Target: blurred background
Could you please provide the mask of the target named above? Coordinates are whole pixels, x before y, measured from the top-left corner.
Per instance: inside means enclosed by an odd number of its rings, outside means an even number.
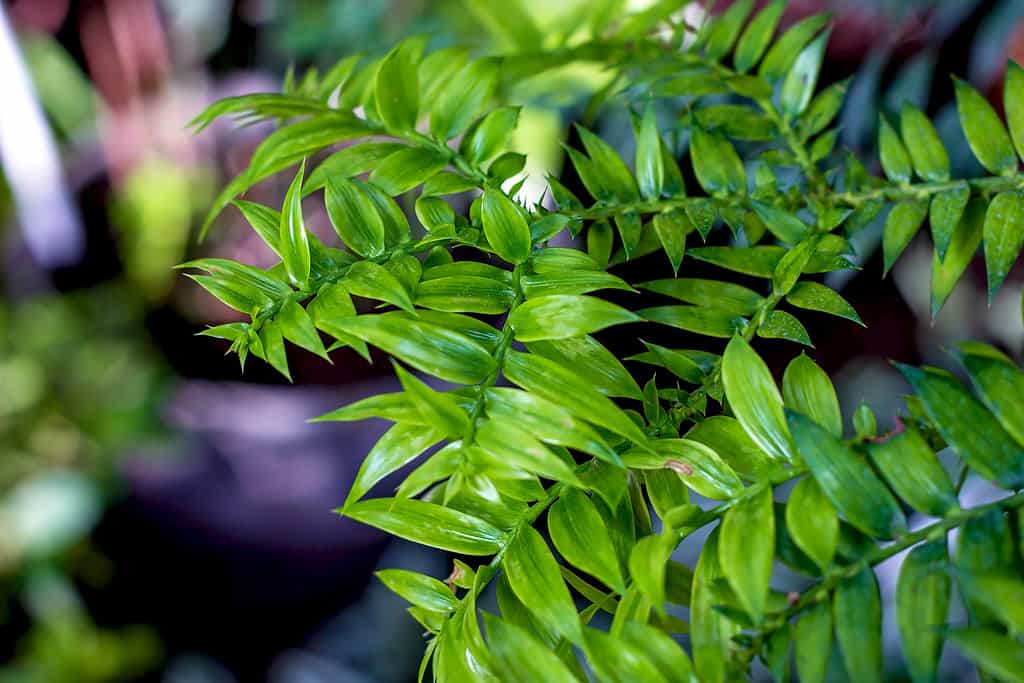
[[[414,680],[423,640],[401,601],[370,580],[375,567],[396,566],[447,576],[451,559],[386,538],[331,513],[384,424],[308,425],[305,420],[363,396],[390,389],[389,369],[340,350],[331,366],[304,352],[291,355],[294,385],[252,360],[243,374],[218,341],[193,336],[209,324],[230,321],[234,315],[172,268],[196,255],[218,255],[268,267],[272,255],[232,210],[220,217],[211,239],[197,246],[196,227],[216,191],[241,170],[268,128],[220,122],[195,137],[184,124],[218,97],[279,89],[289,76],[357,52],[378,54],[409,33],[427,33],[434,47],[462,41],[494,55],[516,49],[501,19],[501,3],[480,0],[4,0],[0,4],[0,561],[0,681],[347,682]],[[948,73],[963,74],[997,101],[1006,58],[1024,59],[1024,3],[1017,0],[792,0],[786,21],[831,8],[836,22],[823,82],[853,77],[848,106],[842,115],[842,142],[862,154],[872,154],[879,116],[909,100],[935,116],[959,174],[978,173],[959,131]],[[974,264],[934,322],[928,314],[930,247],[921,236],[888,279],[881,280],[880,223],[856,235],[862,271],[846,271],[833,281],[857,307],[868,329],[811,318],[812,356],[835,377],[845,411],[865,399],[890,426],[905,388],[886,361],[950,363],[944,349],[960,338],[988,339],[1018,358],[1024,341],[1020,309],[1022,277],[1016,272],[986,311],[983,266]],[[578,65],[510,95],[525,107],[515,145],[530,156],[531,189],[552,172],[575,190],[579,181],[563,169],[559,141],[572,121],[586,121],[631,157],[628,117],[621,106],[591,121],[586,99],[608,79],[592,65]],[[644,0],[519,0],[539,28],[557,31],[595,17],[594,26],[651,3]],[[278,177],[253,188],[250,199],[278,205],[289,179]],[[619,274],[671,274],[664,257],[655,253]],[[778,370],[795,353],[791,344],[762,342],[761,350]],[[962,663],[947,655],[948,680],[971,680]],[[626,350],[638,341],[620,334],[607,342]],[[971,482],[966,495],[981,500],[990,492]],[[901,680],[899,657],[889,664],[892,680]],[[306,224],[326,226],[326,216],[308,215]],[[883,574],[890,597],[895,577]]]

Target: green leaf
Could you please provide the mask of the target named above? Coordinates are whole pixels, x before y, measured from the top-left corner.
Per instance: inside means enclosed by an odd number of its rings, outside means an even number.
[[[746,327],[747,321],[742,317],[729,312],[689,305],[681,306],[663,306],[644,309],[636,312],[643,320],[659,323],[698,334],[714,337],[729,338]]]
[[[753,478],[758,478],[760,474],[774,466],[772,460],[747,434],[735,418],[723,415],[716,415],[698,422],[684,435],[686,439],[704,444],[720,455],[726,463],[740,473]]]
[[[723,104],[704,107],[694,112],[698,125],[703,128],[709,130],[719,130],[729,137],[737,140],[764,141],[774,140],[778,134],[775,124],[765,115],[749,106],[733,104]]]
[[[529,351],[560,364],[564,367],[572,367],[599,392],[609,396],[638,399],[642,398],[640,387],[616,356],[590,335],[570,339],[532,342],[528,344]]]
[[[351,181],[344,178],[330,178],[326,181],[325,194],[325,203],[328,216],[337,234],[348,247],[361,256],[372,257],[382,255],[385,245],[385,232],[383,220],[371,198],[358,186]]]
[[[484,612],[484,623],[488,638],[488,651],[501,671],[502,679],[511,683],[535,683],[539,681],[550,681],[554,683],[577,683],[577,679],[560,659],[548,646],[538,641],[525,630]]]
[[[278,211],[256,203],[243,200],[236,200],[231,203],[240,211],[256,233],[261,237],[274,253],[280,256],[280,227],[281,219]]]
[[[831,605],[827,602],[818,604],[805,611],[796,625],[795,639],[795,661],[797,673],[801,683],[825,683],[832,640],[832,615]]]
[[[1019,400],[1024,391],[1024,373],[1017,369],[1008,358],[990,346],[974,343],[962,343],[959,348],[959,355],[971,378],[972,383],[981,399],[1008,433],[1020,444],[1024,445],[1024,409]]]
[[[298,346],[326,359],[327,353],[314,324],[308,313],[294,299],[288,299],[282,306],[275,318],[285,339],[290,341]]]
[[[303,195],[308,195],[319,189],[325,187],[329,178],[343,178],[348,179],[371,170],[387,157],[404,148],[404,144],[396,142],[366,142],[345,147],[327,157],[309,174],[303,186]]]
[[[363,315],[338,321],[338,328],[378,347],[421,371],[447,381],[464,384],[474,384],[482,381],[495,370],[495,361],[488,351],[465,335],[434,325],[414,320],[398,312],[373,315]]]
[[[897,260],[916,234],[928,213],[928,200],[911,200],[902,202],[893,207],[888,216],[884,228],[883,235],[884,275],[888,273]]]
[[[740,627],[713,608],[722,603],[715,588],[716,582],[726,578],[719,562],[719,533],[716,529],[708,538],[701,551],[694,574],[690,611],[692,653],[696,675],[702,683],[725,683],[727,672],[727,665],[732,647],[730,639],[740,632]]]
[[[423,194],[415,202],[415,213],[420,222],[427,231],[433,231],[455,225],[455,214],[450,204],[438,197]]]
[[[810,476],[801,479],[791,491],[785,510],[786,525],[794,542],[823,572],[827,571],[835,554],[839,532],[839,522],[836,509],[825,495],[820,486],[814,478]]]
[[[305,287],[310,271],[310,255],[309,238],[304,223],[301,204],[301,190],[305,165],[304,160],[298,173],[290,185],[285,197],[283,210],[280,221],[279,236],[280,253],[291,282],[300,288]]]
[[[653,106],[649,104],[645,110],[636,141],[636,156],[635,163],[637,179],[641,195],[647,199],[656,199],[660,197],[664,188],[665,180],[665,172],[661,138],[657,126],[657,122]]]
[[[795,244],[804,240],[810,235],[811,228],[797,217],[783,210],[755,201],[751,205],[770,231],[783,242]]]
[[[355,520],[382,530],[392,535],[423,545],[465,555],[492,555],[498,551],[507,538],[504,533],[483,520],[459,511],[424,501],[387,498],[378,498],[357,502],[344,509],[344,515]]]
[[[722,281],[684,278],[685,279],[663,279],[638,284],[639,288],[665,295],[687,303],[698,304],[743,316],[752,315],[764,300],[757,292],[742,286]]]
[[[722,524],[718,547],[720,566],[743,608],[755,624],[759,624],[764,616],[768,595],[775,545],[775,523],[771,487],[767,486],[758,492],[745,498],[726,512]]]
[[[777,81],[790,70],[791,66],[805,47],[819,32],[828,22],[831,17],[827,14],[818,14],[806,18],[792,26],[774,43],[761,63],[758,74],[764,79],[770,81]]]
[[[757,335],[762,338],[784,339],[810,347],[814,347],[806,330],[797,318],[784,311],[776,310],[768,314],[763,323],[757,330]]]
[[[872,568],[867,567],[851,578],[841,582],[836,590],[833,605],[833,616],[836,635],[846,670],[851,680],[866,683],[882,680],[883,661],[882,657],[881,608],[878,584]]]
[[[577,131],[593,166],[594,171],[602,176],[602,183],[606,184],[612,195],[616,199],[623,202],[635,201],[639,196],[635,180],[623,161],[611,146],[598,136],[582,126],[578,126]]]
[[[932,259],[931,288],[931,311],[932,319],[936,316],[969,265],[982,242],[984,221],[986,214],[986,201],[978,198],[968,205],[958,229],[951,233],[951,239],[946,246],[945,255],[940,254],[938,241]],[[933,213],[935,204],[939,197],[933,199]]]
[[[493,388],[485,390],[486,411],[489,416],[514,422],[543,442],[575,449],[616,465],[621,466],[620,458],[589,425],[577,418],[565,408],[560,400],[551,401],[531,393],[508,388]]]
[[[415,130],[419,106],[419,86],[414,48],[414,41],[407,40],[392,49],[378,67],[375,82],[375,96],[378,113],[385,124],[391,131],[406,132]]]
[[[575,295],[550,295],[531,299],[520,305],[512,312],[509,319],[518,340],[526,342],[550,339],[563,339],[583,336],[612,326],[642,320],[639,316],[621,307],[594,297]]]
[[[574,643],[582,643],[582,631],[579,618],[567,587],[561,577],[559,566],[541,535],[531,525],[520,529],[507,548],[502,564],[507,574],[509,583],[514,593],[535,616]]]
[[[802,309],[823,312],[850,320],[863,326],[863,323],[856,311],[841,295],[831,288],[813,281],[803,281],[797,283],[786,296],[786,300],[789,304]]]
[[[923,179],[930,182],[944,182],[950,179],[950,162],[949,157],[933,125],[921,110],[905,102],[901,111],[900,128],[915,169],[918,175]]]
[[[510,263],[517,264],[523,263],[529,258],[531,249],[531,237],[528,224],[517,206],[497,188],[485,191],[481,208],[481,215],[485,234],[490,245],[501,258]]]
[[[1008,62],[1004,90],[1004,109],[1012,139],[1019,155],[1024,159],[1024,70],[1014,61]]]
[[[752,20],[738,42],[733,59],[736,70],[740,73],[745,73],[756,65],[770,44],[775,31],[786,5],[785,0],[773,0]]]
[[[1024,449],[1003,428],[994,416],[958,382],[942,374],[902,365],[896,366],[911,384],[923,403],[933,423],[948,444],[954,448],[968,466],[987,479],[993,480],[1006,489],[1015,489],[1024,484]]]
[[[740,0],[733,3],[725,12],[711,20],[711,26],[707,36],[705,51],[708,58],[712,60],[717,60],[727,55],[740,34],[741,29],[753,6],[753,0]]]
[[[829,37],[831,32],[827,29],[805,47],[788,70],[782,87],[780,100],[783,113],[794,118],[802,114],[807,108],[815,91]]]
[[[490,99],[497,85],[499,70],[498,62],[493,59],[479,59],[468,63],[444,85],[431,113],[430,130],[439,139],[445,141],[455,137],[464,131],[477,116]]]
[[[347,272],[343,281],[353,295],[386,302],[396,306],[406,311],[413,311],[413,305],[403,284],[387,269],[371,261],[361,261],[352,265]]]
[[[356,421],[372,418],[379,418],[414,425],[427,425],[419,411],[410,401],[407,395],[403,392],[374,395],[354,402],[311,420],[311,422],[339,421],[344,422]]]
[[[888,121],[886,117],[882,114],[879,125],[879,144],[881,163],[886,176],[891,181],[903,184],[910,182],[912,174],[912,164],[911,159],[898,134]]]
[[[579,295],[602,289],[616,289],[628,291],[635,291],[630,285],[620,278],[605,272],[588,270],[575,270],[567,269],[560,272],[547,272],[540,274],[525,276],[521,278],[521,283],[524,294],[529,299],[550,295],[560,294],[567,295]]]
[[[644,472],[644,478],[647,494],[656,513],[664,521],[671,511],[689,503],[689,493],[685,484],[677,473],[671,470],[663,469],[661,470],[648,470]]]
[[[479,124],[470,135],[465,138],[461,147],[471,162],[476,163],[481,163],[492,158],[502,150],[512,132],[516,127],[519,119],[520,107],[502,107],[491,112],[481,120]]]
[[[762,278],[771,278],[775,268],[785,252],[784,248],[775,246],[756,246],[747,248],[725,247],[701,247],[687,250],[687,254],[698,260],[706,262],[731,271]]]
[[[623,455],[623,462],[630,468],[647,470],[666,468],[678,473],[687,485],[701,495],[714,500],[726,500],[736,495],[742,488],[742,482],[730,466],[714,451],[702,443],[688,439],[658,439],[650,442],[650,450],[631,449]]]
[[[415,188],[447,166],[447,159],[439,152],[428,148],[410,147],[397,151],[379,163],[369,176],[369,181],[391,196],[397,196]]]
[[[367,194],[374,203],[383,221],[386,246],[393,247],[409,241],[410,237],[410,227],[404,211],[399,207],[395,201],[377,186],[354,178],[354,183]]]
[[[317,328],[352,348],[369,362],[370,358],[368,349],[365,342],[348,334],[337,328],[337,321],[356,316],[356,310],[346,285],[338,283],[329,283],[321,288],[316,297],[307,307],[307,311]]]
[[[787,410],[786,417],[800,453],[826,496],[853,526],[876,538],[890,539],[906,531],[906,521],[896,500],[863,460],[851,448],[807,417]]]
[[[999,175],[1007,175],[1017,171],[1018,161],[1012,142],[1002,122],[989,102],[974,88],[966,82],[953,77],[958,109],[962,126],[970,147],[980,163],[991,173]]]
[[[637,648],[633,643],[620,640],[610,633],[587,628],[584,632],[587,653],[591,664],[600,683],[629,683],[635,681],[641,681],[653,683],[668,683],[669,679],[665,678],[654,663],[648,658],[646,645]]]
[[[990,303],[1005,279],[1024,246],[1024,193],[1007,191],[998,194],[991,202],[987,211],[983,229],[985,258],[988,272],[988,298]]]
[[[957,226],[961,223],[971,193],[969,185],[963,181],[958,181],[956,188],[935,195],[931,201],[929,218],[933,240],[940,261],[945,259],[947,251],[954,237]],[[979,214],[984,215],[983,208]],[[981,223],[979,218],[978,222],[979,228]]]
[[[439,431],[450,439],[458,438],[470,430],[470,419],[466,412],[452,396],[434,390],[396,364],[395,367],[396,373],[410,401],[419,412],[426,424]]]
[[[575,372],[549,360],[530,354],[511,351],[506,355],[505,375],[512,382],[548,401],[564,405],[578,416],[615,433],[637,444],[646,444],[646,438],[636,424],[609,399],[601,394],[588,383],[577,376]]]
[[[648,351],[643,353],[632,356],[626,359],[666,368],[677,377],[693,384],[700,384],[713,365],[713,361],[709,363],[702,362],[706,357],[714,355],[698,351],[676,350],[670,349],[644,341]]]
[[[263,348],[263,356],[267,362],[290,381],[291,380],[283,338],[279,325],[274,321],[267,321],[262,326],[258,337]]]
[[[1024,582],[1015,577],[997,573],[984,574],[980,573],[963,572],[958,575],[958,582],[962,590],[968,597],[969,601],[982,604],[1002,623],[1008,628],[1011,634],[1020,635],[1024,630],[1024,604],[1019,599],[1024,591]]]
[[[417,288],[415,303],[421,307],[440,311],[491,314],[500,314],[509,310],[515,299],[515,290],[505,282],[488,278],[468,275],[457,275],[448,277],[432,278],[421,282]]]
[[[653,535],[641,538],[631,550],[628,563],[630,575],[635,585],[658,612],[664,614],[666,573],[666,566],[674,546],[671,536]]]
[[[905,431],[884,442],[868,444],[868,451],[877,468],[895,492],[915,509],[935,517],[943,517],[958,508],[957,499],[952,484],[945,470],[921,434],[914,427],[908,427]]]
[[[643,654],[655,665],[668,683],[686,683],[691,680],[691,664],[683,649],[669,636],[657,628],[634,621],[627,621],[619,637],[621,642],[626,643],[632,651]],[[617,648],[609,651],[615,652]]]
[[[452,476],[465,460],[462,441],[447,444],[429,457],[405,478],[396,490],[396,497],[406,499],[415,497],[436,483]]]
[[[697,198],[687,202],[684,206],[685,213],[700,234],[702,239],[706,240],[708,235],[713,227],[717,214],[713,203],[704,198]]]
[[[784,373],[782,389],[785,404],[796,411],[812,419],[836,437],[842,437],[842,416],[835,390],[827,374],[805,354],[801,354],[788,365]]]
[[[575,489],[567,489],[550,509],[547,516],[548,530],[553,544],[566,561],[600,580],[617,592],[625,593],[625,586],[611,538],[594,504],[586,494]]]
[[[188,277],[197,283],[224,304],[242,313],[252,314],[259,309],[270,303],[270,299],[260,290],[248,283],[217,276],[195,275],[189,274]]]
[[[695,173],[702,187],[711,195],[726,194],[732,195],[745,193],[747,188],[746,173],[742,162],[732,144],[717,132],[708,132],[697,126],[693,126],[691,134],[691,154]]]
[[[774,458],[793,462],[795,458],[796,450],[788,429],[783,409],[783,402],[770,371],[765,363],[742,337],[736,336],[728,344],[722,362],[722,379],[729,404],[739,422],[750,437],[759,447]]]
[[[554,480],[582,486],[570,465],[538,441],[535,437],[516,423],[505,420],[491,418],[482,422],[477,428],[474,439],[477,446],[492,457],[497,464],[516,468]]]
[[[947,632],[947,639],[961,650],[983,670],[1009,683],[1024,683],[1024,646],[1012,638],[1001,633],[984,629],[957,629]]]
[[[802,138],[807,139],[825,130],[834,120],[839,113],[844,103],[849,85],[849,79],[832,84],[816,95],[798,123],[798,129]]]
[[[195,268],[203,270],[216,277],[228,286],[247,293],[246,297],[256,300],[274,301],[287,297],[294,291],[286,283],[265,271],[226,259],[216,258],[202,258],[183,263],[177,268]]]
[[[389,429],[377,442],[363,461],[350,490],[343,508],[346,512],[352,505],[367,493],[380,481],[415,459],[444,436],[444,432],[433,426],[424,426],[412,424],[396,424]]]
[[[389,569],[376,572],[375,576],[393,592],[412,604],[431,611],[440,612],[451,612],[457,607],[458,601],[452,591],[443,583],[437,579],[417,572],[397,569]]]

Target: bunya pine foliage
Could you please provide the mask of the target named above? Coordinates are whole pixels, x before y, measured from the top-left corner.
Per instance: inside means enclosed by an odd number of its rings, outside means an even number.
[[[822,681],[836,665],[861,683],[883,677],[881,597],[874,567],[904,552],[894,606],[907,671],[914,682],[935,681],[943,648],[955,647],[992,680],[1024,681],[1021,509],[1024,505],[1024,372],[992,346],[967,342],[956,350],[969,384],[937,369],[897,366],[912,388],[895,433],[879,435],[871,409],[851,406],[855,435],[845,436],[837,396],[828,375],[804,353],[791,360],[779,386],[756,350],[758,337],[811,345],[801,316],[829,314],[841,325],[860,323],[854,308],[819,275],[851,267],[849,237],[884,213],[884,267],[888,271],[925,223],[934,243],[931,279],[933,310],[938,310],[979,249],[984,253],[990,297],[999,289],[1024,243],[1024,71],[1010,63],[1005,86],[1005,121],[972,85],[954,81],[960,122],[985,177],[952,178],[946,149],[925,113],[907,104],[896,121],[880,121],[880,178],[858,159],[834,149],[846,82],[818,87],[830,18],[816,15],[781,30],[784,2],[738,1],[697,27],[686,22],[681,0],[662,0],[643,12],[593,19],[585,40],[540,33],[510,0],[500,4],[521,51],[477,58],[458,46],[428,52],[424,39],[407,39],[381,58],[347,57],[325,74],[293,79],[282,93],[249,95],[216,102],[194,122],[199,129],[222,115],[280,122],[216,201],[209,219],[232,203],[281,260],[267,270],[213,257],[186,263],[196,283],[252,320],[213,327],[203,334],[228,340],[242,361],[254,355],[288,375],[285,340],[320,357],[347,346],[369,360],[371,345],[391,358],[402,390],[349,404],[319,419],[347,421],[376,417],[395,423],[368,453],[338,514],[457,557],[447,579],[401,570],[380,571],[379,580],[403,598],[428,635],[420,675],[440,681],[730,681],[745,678],[759,659],[776,680]],[[608,142],[581,125],[565,154],[587,193],[574,194],[552,176],[543,202],[521,201],[522,155],[508,149],[520,110],[507,97],[514,84],[576,62],[597,63],[610,78],[590,99],[588,113],[617,107],[632,114],[635,157],[624,160]],[[648,345],[637,355],[618,357],[592,335],[617,325],[676,327],[715,351]],[[677,277],[628,283],[608,269],[662,251]],[[285,169],[297,169],[280,210],[239,198],[250,186]],[[302,205],[306,197],[322,202],[340,242],[324,243],[306,229]],[[962,508],[958,494],[969,472],[1006,491],[992,503]],[[596,294],[615,289],[620,302],[640,288],[677,302],[633,311]],[[687,536],[708,532],[694,567],[673,560],[673,552]],[[783,565],[805,577],[803,591],[780,593],[771,584]],[[415,462],[391,497],[367,497],[381,480]],[[687,278],[687,264],[700,261],[718,268],[720,279]],[[732,232],[731,246],[701,246],[711,232]],[[965,607],[965,618],[949,608],[954,590]]]

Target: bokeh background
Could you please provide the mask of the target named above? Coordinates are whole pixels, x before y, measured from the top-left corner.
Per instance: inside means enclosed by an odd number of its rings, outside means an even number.
[[[232,211],[220,217],[211,239],[197,245],[196,227],[214,193],[241,169],[269,128],[221,122],[195,137],[185,124],[216,97],[276,89],[310,67],[326,68],[349,53],[379,53],[409,33],[427,33],[434,47],[462,41],[492,55],[518,49],[501,16],[503,1],[475,0],[4,0],[0,4],[0,612],[0,683],[143,681],[316,683],[414,680],[423,640],[400,600],[370,580],[375,567],[398,566],[446,576],[451,559],[382,536],[332,514],[383,424],[309,425],[305,420],[357,398],[391,388],[387,363],[371,366],[341,350],[331,366],[305,353],[292,355],[293,385],[253,360],[243,373],[218,342],[194,334],[234,315],[172,269],[188,257],[213,254],[270,266],[270,254]],[[978,173],[958,128],[949,73],[963,74],[997,101],[1006,58],[1024,59],[1024,3],[1019,0],[792,0],[786,21],[831,8],[836,22],[823,80],[853,77],[849,103],[842,115],[842,143],[872,156],[879,117],[908,99],[934,116],[959,174]],[[810,327],[815,357],[835,378],[845,410],[867,400],[886,426],[900,409],[904,387],[887,360],[950,365],[945,349],[961,338],[987,339],[1019,358],[1024,339],[1021,319],[1022,273],[1016,273],[986,310],[981,265],[973,266],[934,322],[928,313],[930,249],[921,236],[887,280],[880,279],[879,224],[856,236],[862,268],[835,277],[868,325],[866,330],[822,319]],[[586,121],[631,157],[628,118],[620,106],[594,119],[586,97],[606,81],[604,73],[581,64],[512,94],[525,107],[515,145],[530,156],[528,193],[550,172],[571,187],[579,183],[563,166],[559,142],[572,121]],[[557,33],[645,6],[646,0],[519,0],[536,25]],[[251,192],[256,202],[279,203],[288,178],[267,180]],[[793,355],[793,347],[765,341],[760,348],[778,370]],[[973,680],[962,661],[946,655],[948,680]],[[628,269],[640,274],[670,270],[655,254]],[[895,565],[882,568],[883,591],[893,591]],[[980,501],[990,492],[970,481],[965,494]],[[607,342],[627,350],[637,340],[620,334]],[[894,642],[891,680],[903,680]]]

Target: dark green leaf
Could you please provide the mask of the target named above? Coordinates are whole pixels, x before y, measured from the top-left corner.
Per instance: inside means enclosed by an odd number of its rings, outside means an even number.
[[[896,365],[911,384],[923,403],[932,421],[942,436],[957,452],[967,465],[987,479],[994,480],[1007,489],[1019,488],[1024,482],[1024,449],[1004,430],[995,417],[958,382],[945,375],[903,365]]]
[[[1002,284],[1024,246],[1024,193],[1007,191],[999,194],[991,201],[987,211],[983,229],[985,258],[988,272],[988,297],[990,302]]]
[[[549,533],[555,547],[565,560],[587,573],[594,576],[619,593],[625,593],[625,586],[612,542],[604,523],[589,497],[580,491],[569,488],[548,511],[547,521]]]
[[[949,180],[950,172],[950,163],[948,155],[934,127],[924,113],[909,103],[904,103],[901,113],[900,128],[916,172],[922,179],[932,182],[944,182]]]
[[[440,311],[491,314],[500,314],[509,310],[515,298],[515,290],[505,282],[483,277],[468,275],[456,275],[425,280],[418,285],[415,302],[417,306]]]
[[[696,175],[702,187],[710,194],[741,194],[746,192],[747,184],[744,166],[732,144],[718,133],[706,131],[695,125],[691,134],[691,154]]]
[[[935,195],[931,201],[929,218],[932,236],[939,259],[944,261],[948,249],[954,236],[956,228],[960,224],[970,197],[970,188],[966,182],[960,181],[956,188]],[[980,214],[984,216],[984,210],[980,209]],[[980,218],[977,222],[980,228],[981,222]]]
[[[825,573],[830,566],[836,550],[839,531],[839,522],[836,509],[825,495],[817,481],[809,475],[800,480],[790,494],[785,513],[786,524],[794,543]]]
[[[411,571],[396,569],[380,570],[374,574],[392,591],[412,604],[431,611],[442,612],[450,612],[456,608],[458,601],[452,591],[443,583],[437,579],[426,575]]]
[[[1012,638],[1001,633],[984,629],[958,629],[948,632],[947,639],[961,650],[983,670],[1009,683],[1024,683],[1024,646]]]
[[[339,328],[377,347],[422,371],[447,381],[465,384],[472,384],[482,381],[494,371],[495,365],[494,359],[488,351],[465,335],[434,325],[417,321],[397,312],[373,315],[363,315],[338,321]]]
[[[934,453],[920,433],[914,427],[908,427],[905,431],[884,442],[869,444],[868,450],[877,468],[895,492],[915,509],[935,517],[943,517],[958,507],[952,483]]]
[[[579,618],[568,590],[560,575],[559,566],[541,535],[530,525],[519,530],[507,548],[502,564],[507,574],[510,586],[521,602],[543,622],[550,626],[574,643],[582,643],[582,631]]]
[[[383,221],[372,199],[358,186],[351,181],[344,178],[331,178],[327,180],[325,191],[325,202],[328,215],[337,234],[349,248],[361,256],[368,257],[378,256],[383,253],[385,244],[385,231]]]
[[[437,151],[427,148],[410,147],[400,150],[389,156],[378,164],[370,174],[369,181],[391,196],[400,195],[420,185],[447,165],[447,159]]]
[[[827,374],[805,354],[802,354],[788,364],[784,374],[782,388],[785,405],[812,419],[835,436],[842,438],[842,416],[835,390]]]
[[[281,214],[279,240],[280,253],[291,282],[300,288],[305,287],[310,271],[310,255],[309,238],[304,223],[301,203],[302,197],[301,190],[305,166],[304,160],[299,171],[289,187],[284,202],[284,208]]]
[[[1020,395],[1024,395],[1024,373],[1017,369],[1009,359],[992,347],[977,343],[962,343],[959,348],[961,358],[981,399],[996,417],[1007,432],[1016,439],[1018,443],[1024,444],[1024,407],[1019,400]]]
[[[498,189],[488,189],[484,194],[481,212],[484,232],[490,245],[501,258],[510,263],[519,264],[527,260],[531,250],[531,236],[528,224],[517,206]]]
[[[344,512],[346,516],[412,542],[466,555],[491,555],[497,552],[506,539],[504,533],[483,520],[450,508],[422,501],[388,498],[379,498],[362,501],[348,506]]]
[[[928,200],[912,200],[902,202],[893,207],[888,216],[884,227],[883,238],[884,274],[888,272],[916,234],[928,213]]]
[[[687,306],[664,306],[642,309],[636,313],[645,320],[659,323],[703,335],[722,338],[732,337],[734,333],[741,330],[746,326],[747,322],[744,318],[729,312],[696,306],[686,305]]]
[[[742,316],[753,314],[764,299],[756,292],[745,287],[722,281],[683,278],[656,280],[637,285],[638,287],[674,298],[687,303],[696,304],[722,310]]]
[[[798,413],[787,411],[786,416],[800,454],[827,497],[851,524],[873,537],[889,539],[906,531],[906,521],[896,500],[863,460],[848,446],[808,418]]]
[[[796,624],[795,641],[795,661],[797,673],[801,683],[825,683],[832,638],[832,609],[828,602],[815,605],[804,613]]]
[[[774,0],[761,11],[750,23],[737,44],[734,56],[734,63],[736,70],[740,73],[745,73],[756,65],[770,44],[776,28],[786,5],[785,0]]]
[[[638,315],[618,306],[594,297],[575,295],[551,295],[531,299],[519,306],[510,314],[510,321],[515,331],[516,338],[523,342],[579,337],[611,326],[642,320]]]
[[[810,234],[811,228],[797,217],[787,212],[755,200],[752,204],[758,216],[762,219],[769,230],[783,242],[795,244],[807,238]]]
[[[763,618],[767,601],[775,546],[774,512],[771,486],[743,499],[727,511],[723,519],[719,541],[719,563],[742,606],[755,624],[760,623]]]
[[[844,298],[831,288],[813,281],[803,281],[797,283],[785,298],[788,303],[799,308],[827,313],[850,320],[861,325],[864,325],[855,309]]]
[[[776,310],[769,313],[762,325],[757,329],[757,336],[764,338],[784,339],[810,347],[814,347],[805,328],[795,317],[784,311]]]
[[[1015,61],[1010,61],[1007,66],[1006,78],[1004,88],[1004,108],[1011,136],[1018,153],[1024,159],[1024,71]]]
[[[932,260],[931,285],[931,316],[936,316],[972,260],[983,240],[983,226],[986,213],[986,202],[980,198],[971,202],[963,213],[963,218],[955,232],[950,233],[951,237],[944,256],[940,254],[938,241]],[[940,197],[933,199],[933,213],[935,204]],[[964,195],[969,194],[965,188]]]
[[[958,109],[962,126],[972,151],[982,165],[991,173],[1005,175],[1015,172],[1018,166],[1018,161],[1012,142],[1002,122],[989,102],[976,89],[966,82],[954,77],[954,83]]]
[[[789,28],[772,46],[764,58],[759,69],[759,75],[769,81],[775,81],[779,79],[789,71],[792,65],[804,48],[819,32],[828,22],[830,18],[828,14],[819,14],[808,17]]]
[[[686,253],[698,260],[707,262],[725,269],[756,277],[771,278],[775,268],[785,252],[785,248],[774,246],[756,246],[747,248],[725,247],[702,247],[690,249]]]
[[[882,680],[882,660],[881,607],[877,581],[872,568],[864,568],[861,572],[840,584],[836,591],[833,606],[833,616],[836,635],[847,673],[852,681],[869,683]]]
[[[784,415],[782,398],[766,364],[742,337],[736,336],[728,344],[722,362],[722,376],[726,397],[736,417],[747,433],[758,446],[772,457],[786,461],[796,461],[796,450]]]

